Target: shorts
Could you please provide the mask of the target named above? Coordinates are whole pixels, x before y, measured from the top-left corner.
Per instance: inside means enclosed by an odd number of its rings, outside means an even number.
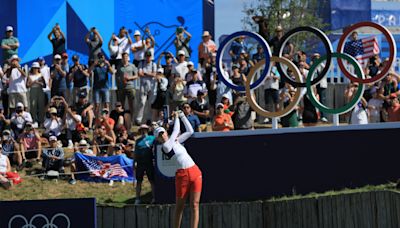
[[[266,89],[264,92],[264,96],[265,102],[266,104],[270,104],[270,100],[272,100],[273,104],[278,104],[279,102],[279,90],[273,89]]]
[[[94,91],[93,98],[95,104],[105,103],[109,103],[110,101],[110,93],[109,89],[95,89]]]
[[[202,174],[200,170],[197,165],[192,166],[192,167],[184,169],[178,169],[176,172],[175,182],[176,190],[176,197],[179,198],[184,198],[188,195],[189,191],[192,192],[197,192],[195,193],[201,192],[202,188]]]
[[[142,182],[143,180],[144,174],[145,172],[149,181],[154,181],[155,177],[154,174],[154,166],[151,164],[149,164],[137,163],[136,172],[136,178],[138,182]]]
[[[19,102],[20,102],[25,106],[23,107],[28,107],[28,103],[27,94],[26,92],[22,92],[20,93],[9,93],[9,108],[16,108],[16,104]]]

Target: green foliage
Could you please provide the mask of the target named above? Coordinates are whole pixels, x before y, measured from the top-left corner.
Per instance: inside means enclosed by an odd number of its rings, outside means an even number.
[[[271,37],[274,35],[275,28],[279,25],[283,27],[284,31],[287,31],[293,28],[301,26],[313,26],[322,29],[327,26],[318,15],[318,8],[322,8],[326,1],[310,0],[255,0],[250,3],[245,3],[243,11],[246,15],[242,20],[243,26],[245,30],[254,31],[258,31],[258,27],[251,17],[256,16],[262,16],[268,21],[268,30]],[[310,49],[309,45],[306,46],[304,40],[310,38],[310,34],[300,33],[290,41],[303,50]]]

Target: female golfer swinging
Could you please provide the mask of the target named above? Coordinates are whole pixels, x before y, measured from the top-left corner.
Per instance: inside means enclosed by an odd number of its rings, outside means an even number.
[[[199,204],[202,187],[202,174],[199,168],[194,162],[183,145],[181,144],[193,134],[193,128],[184,114],[184,113],[178,111],[173,114],[175,118],[173,128],[173,132],[169,138],[165,129],[161,127],[155,129],[154,134],[159,142],[162,143],[162,152],[170,159],[176,160],[177,168],[175,180],[176,192],[176,205],[174,221],[174,228],[180,228],[185,202],[188,196],[190,195],[191,217],[191,228],[198,228],[199,218]],[[179,135],[180,129],[180,121],[181,119],[187,131]]]

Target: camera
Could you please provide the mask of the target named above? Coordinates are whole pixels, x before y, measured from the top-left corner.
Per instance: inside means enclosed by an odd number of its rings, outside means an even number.
[[[176,33],[178,33],[178,34],[183,32],[183,27],[179,27],[176,29]]]

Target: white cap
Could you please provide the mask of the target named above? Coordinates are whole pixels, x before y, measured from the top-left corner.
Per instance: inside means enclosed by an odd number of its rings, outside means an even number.
[[[229,99],[229,96],[227,94],[224,94],[223,93],[222,98],[226,98]]]
[[[190,60],[187,64],[187,66],[192,65],[190,66],[194,66],[194,63],[191,61]]]
[[[54,57],[54,59],[61,59],[61,56],[58,54],[57,53]]]
[[[16,107],[20,107],[24,108],[24,107],[23,103],[19,102],[18,102],[16,106]]]
[[[210,33],[208,31],[204,31],[202,36],[205,37],[206,36],[210,36]]]
[[[158,68],[157,71],[157,73],[159,73],[163,74],[164,72],[163,68]]]
[[[31,68],[40,68],[40,66],[38,62],[33,62],[31,66]]]
[[[158,137],[160,133],[165,132],[167,131],[162,127],[157,127],[154,131],[154,136],[157,137]]]
[[[18,55],[15,54],[11,56],[10,61],[11,61],[15,59],[21,60],[20,59],[18,56]]]
[[[49,141],[57,141],[57,137],[55,136],[50,136],[49,139]]]
[[[185,55],[185,52],[183,50],[179,50],[178,52],[178,56],[181,55]]]
[[[13,31],[13,27],[11,26],[6,26],[6,31],[8,32],[9,31]]]
[[[216,106],[217,108],[221,106],[221,107],[225,107],[224,106],[222,103],[218,103]]]
[[[86,140],[85,139],[81,139],[83,140],[80,140],[79,145],[86,145],[87,147],[88,144]]]
[[[140,36],[141,34],[139,30],[135,30],[134,35],[135,36]]]

